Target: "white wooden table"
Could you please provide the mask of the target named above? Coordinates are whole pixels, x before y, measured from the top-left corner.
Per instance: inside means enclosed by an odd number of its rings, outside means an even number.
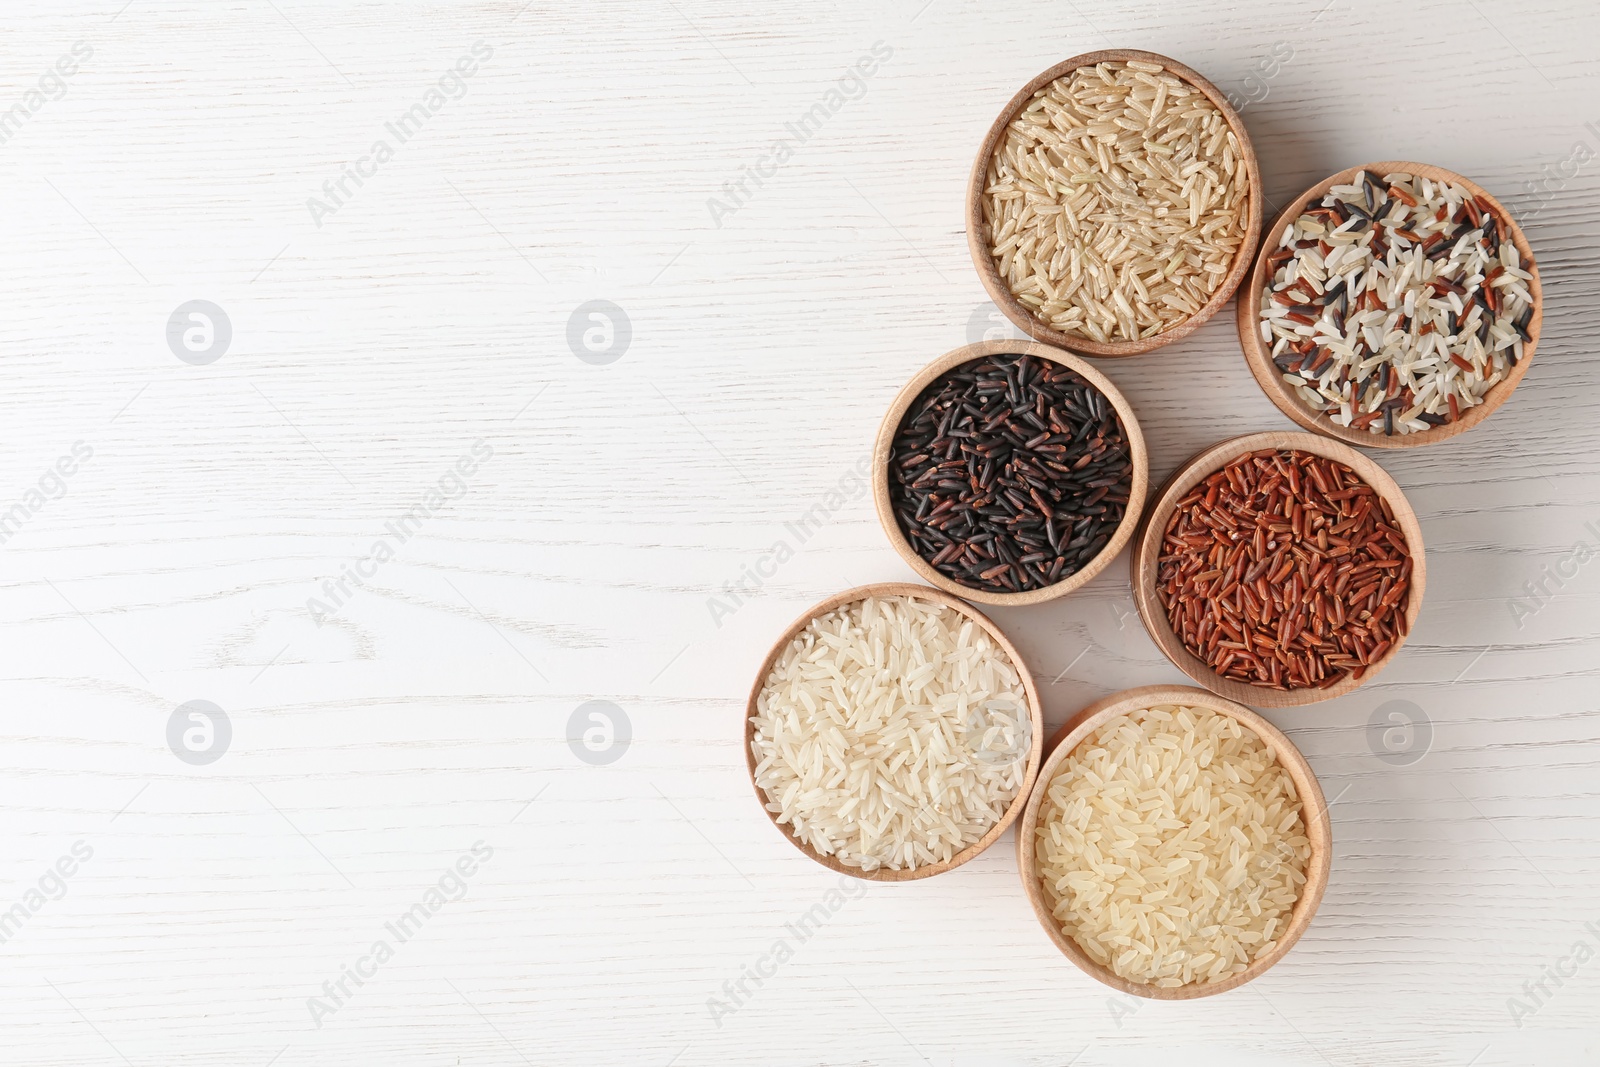
[[[0,843],[0,1059],[9,1064],[1144,1064],[1510,1065],[1600,1063],[1600,723],[1599,672],[1600,412],[1588,363],[1599,281],[1600,11],[1580,0],[1193,4],[919,0],[752,11],[739,2],[320,4],[304,0],[13,2],[3,43],[4,394],[0,396]],[[1353,162],[1412,157],[1470,174],[1519,212],[1545,272],[1545,337],[1526,382],[1494,419],[1455,443],[1379,458],[1411,495],[1428,538],[1429,598],[1406,651],[1378,682],[1343,700],[1271,715],[1311,758],[1334,805],[1335,871],[1321,912],[1297,950],[1261,981],[1214,1000],[1169,1006],[1114,998],[1054,952],[1019,889],[1010,837],[963,869],[921,884],[838,888],[775,834],[750,795],[738,740],[742,700],[767,643],[804,606],[853,583],[910,578],[883,538],[853,472],[893,391],[922,363],[997,326],[966,255],[960,202],[972,152],[1003,100],[1039,69],[1106,45],[1149,48],[1187,61],[1240,99],[1274,202]],[[1200,446],[1233,433],[1289,426],[1251,382],[1227,310],[1185,342],[1106,368],[1139,410],[1159,477]],[[1052,725],[1099,694],[1178,676],[1141,631],[1121,562],[1066,602],[996,614],[1042,681]],[[1368,729],[1395,702],[1432,729]],[[829,918],[801,941],[785,926],[819,903]],[[793,956],[756,983],[752,969],[786,937]],[[612,702],[608,740],[588,701]]]

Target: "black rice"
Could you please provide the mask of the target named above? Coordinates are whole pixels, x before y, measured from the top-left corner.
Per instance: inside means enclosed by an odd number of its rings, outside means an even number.
[[[1017,592],[1043,588],[1079,572],[1105,548],[1126,513],[1132,482],[1132,457],[1123,427],[1110,400],[1075,371],[1054,362],[1026,355],[998,354],[963,363],[935,380],[910,406],[897,431],[888,465],[891,501],[900,527],[915,551],[948,578],[970,588],[996,592]]]

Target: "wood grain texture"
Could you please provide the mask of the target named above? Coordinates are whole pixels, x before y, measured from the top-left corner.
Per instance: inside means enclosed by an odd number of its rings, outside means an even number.
[[[768,10],[727,1],[550,5],[512,0],[384,4],[17,1],[1,48],[2,115],[82,40],[94,53],[0,145],[4,178],[0,516],[81,440],[94,452],[0,547],[0,915],[81,839],[94,855],[0,947],[8,1064],[726,1064],[1027,1064],[1373,1062],[1410,1067],[1594,1062],[1599,962],[1587,962],[1524,1017],[1507,1005],[1593,933],[1600,865],[1599,565],[1600,467],[1600,419],[1589,340],[1600,267],[1600,162],[1565,165],[1595,134],[1600,10],[1573,0],[1412,4],[1404,18],[1445,61],[1420,68],[1415,33],[1393,34],[1394,8],[1374,2],[1056,5],[942,0]],[[1370,687],[1314,707],[1269,713],[1313,764],[1330,801],[1336,854],[1324,903],[1292,955],[1245,989],[1191,1004],[1126,1006],[1060,958],[1020,895],[1012,849],[998,846],[943,877],[850,895],[776,836],[751,797],[738,736],[747,686],[771,642],[806,605],[867,581],[915,580],[879,531],[861,467],[894,392],[933,356],[1005,328],[971,268],[963,232],[964,183],[981,136],[1017,85],[1066,56],[1112,46],[1172,54],[1242,100],[1270,211],[1334,170],[1370,159],[1420,158],[1473,177],[1518,216],[1543,272],[1546,317],[1536,365],[1493,419],[1453,441],[1381,455],[1416,509],[1429,547],[1429,596],[1403,653]],[[1143,633],[1120,560],[1070,598],[991,612],[1037,676],[1048,724],[1117,689],[1181,680]],[[1224,435],[1293,427],[1255,386],[1225,313],[1178,343],[1106,369],[1140,417],[1155,479]],[[494,856],[318,1028],[308,1007],[480,839]],[[494,454],[320,627],[306,608],[482,440]],[[307,207],[481,40],[494,54],[318,227]],[[234,327],[227,354],[207,367],[180,362],[165,343],[169,315],[193,298],[220,304]],[[165,742],[173,709],[200,698],[229,713],[232,747],[208,767],[181,763]],[[568,318],[598,297],[625,308],[633,339],[617,362],[592,366],[568,348]],[[631,719],[632,743],[614,764],[586,764],[566,740],[575,710],[608,699]],[[1405,700],[1433,726],[1426,755],[1398,766],[1368,720]],[[833,89],[842,101],[803,141],[789,130]],[[859,90],[845,75],[880,42],[891,51]],[[783,937],[793,955],[759,982],[746,977]],[[801,941],[788,927],[820,904],[829,915]]]

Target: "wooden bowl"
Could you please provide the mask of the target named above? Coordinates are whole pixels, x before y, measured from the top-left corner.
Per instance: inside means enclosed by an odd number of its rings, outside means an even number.
[[[992,301],[1011,321],[1038,341],[1086,355],[1112,358],[1140,355],[1190,335],[1219,310],[1236,291],[1250,266],[1262,226],[1263,185],[1253,144],[1239,116],[1220,91],[1196,71],[1166,56],[1139,50],[1113,49],[1084,53],[1049,68],[1027,83],[1004,107],[983,140],[970,173],[966,196],[966,226],[969,250],[981,281]],[[1247,168],[1248,190],[1246,233],[1229,272],[1211,299],[1192,316],[1165,332],[1141,340],[1101,343],[1090,338],[1061,333],[1038,319],[1031,310],[1013,295],[990,254],[982,204],[988,165],[1012,120],[1029,104],[1040,89],[1082,67],[1110,61],[1153,61],[1201,91],[1224,117],[1236,137]]]
[[[1329,878],[1332,849],[1330,821],[1325,800],[1316,777],[1305,757],[1281,731],[1249,708],[1189,686],[1152,685],[1117,692],[1083,708],[1050,738],[1047,755],[1017,830],[1018,867],[1024,887],[1036,915],[1057,948],[1080,969],[1109,986],[1127,994],[1157,1000],[1186,1000],[1215,995],[1235,988],[1259,976],[1289,952],[1309,924],[1322,899]],[[1036,872],[1035,843],[1039,817],[1050,783],[1069,754],[1095,731],[1119,715],[1165,704],[1199,707],[1231,716],[1266,741],[1292,780],[1300,800],[1311,853],[1306,866],[1306,882],[1276,946],[1241,972],[1216,982],[1162,987],[1128,981],[1095,961],[1056,923]]]
[[[874,502],[881,525],[896,551],[922,579],[945,591],[971,601],[1000,606],[1019,606],[1045,602],[1073,592],[1105,569],[1132,537],[1148,488],[1148,456],[1142,432],[1126,398],[1107,377],[1084,360],[1069,353],[1035,342],[1002,339],[975,343],[950,351],[923,368],[900,390],[883,418],[875,443],[872,466]],[[1130,447],[1133,468],[1129,502],[1123,519],[1102,551],[1078,572],[1048,586],[1028,591],[1005,593],[971,588],[946,577],[916,552],[899,525],[889,494],[889,464],[895,436],[911,404],[940,376],[965,362],[996,354],[1024,354],[1046,359],[1076,371],[1105,396],[1116,410]]]
[[[1435,166],[1405,161],[1385,161],[1349,168],[1324,179],[1293,200],[1280,212],[1263,238],[1258,255],[1236,305],[1237,332],[1249,367],[1265,394],[1284,414],[1304,428],[1363,448],[1411,448],[1451,438],[1486,420],[1512,393],[1530,366],[1541,332],[1543,303],[1537,264],[1523,232],[1506,208],[1478,185],[1463,176]],[[1482,403],[1467,410],[1458,420],[1411,434],[1391,436],[1339,426],[1306,406],[1282,377],[1259,333],[1259,305],[1268,280],[1267,258],[1279,245],[1286,228],[1314,202],[1319,202],[1332,186],[1348,184],[1363,169],[1378,176],[1401,171],[1432,180],[1453,183],[1490,202],[1517,249],[1522,266],[1532,277],[1527,288],[1534,301],[1523,356],[1505,379],[1490,389]]]
[[[1376,462],[1339,441],[1304,433],[1276,431],[1231,438],[1205,449],[1181,465],[1165,483],[1141,524],[1129,562],[1135,603],[1143,623],[1161,652],[1176,666],[1205,688],[1231,700],[1263,707],[1301,706],[1340,697],[1375,677],[1398,653],[1407,639],[1403,636],[1358,679],[1348,678],[1328,688],[1283,691],[1250,685],[1220,676],[1186,648],[1172,628],[1156,590],[1157,563],[1163,538],[1178,501],[1195,485],[1241,455],[1263,449],[1293,449],[1332,459],[1350,468],[1387,501],[1410,550],[1413,566],[1405,609],[1408,634],[1420,611],[1427,578],[1422,534],[1416,515],[1400,488]]]
[[[1018,817],[1026,805],[1042,759],[1044,730],[1040,698],[1034,680],[1018,650],[989,618],[960,599],[939,590],[908,583],[878,583],[851,588],[810,607],[779,637],[761,664],[747,700],[744,730],[744,750],[750,781],[762,810],[784,838],[810,859],[838,873],[871,881],[898,882],[926,878],[961,866],[991,846]],[[906,870],[880,868],[870,872],[841,863],[836,857],[821,855],[776,821],[776,815],[767,808],[768,797],[755,780],[756,759],[752,746],[757,700],[776,662],[792,641],[813,619],[846,604],[870,597],[908,596],[929,601],[954,609],[980,626],[1012,662],[1019,675],[1028,706],[1031,744],[1019,793],[1000,818],[983,837],[946,861]]]

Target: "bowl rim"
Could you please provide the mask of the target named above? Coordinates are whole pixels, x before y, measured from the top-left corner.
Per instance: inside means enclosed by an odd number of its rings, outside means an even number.
[[[1511,396],[1532,363],[1541,333],[1543,308],[1542,287],[1536,258],[1518,222],[1501,202],[1469,178],[1444,168],[1418,162],[1389,160],[1348,167],[1312,185],[1283,208],[1263,234],[1251,270],[1240,289],[1236,309],[1236,325],[1243,354],[1255,380],[1272,403],[1297,424],[1313,432],[1359,447],[1390,449],[1420,447],[1457,436],[1485,421]],[[1379,175],[1404,171],[1431,180],[1457,184],[1490,203],[1518,251],[1524,269],[1532,276],[1528,286],[1533,302],[1523,356],[1504,379],[1490,389],[1482,403],[1467,410],[1459,420],[1416,433],[1391,436],[1341,427],[1306,406],[1284,381],[1259,333],[1259,303],[1267,282],[1266,265],[1271,251],[1276,249],[1285,229],[1314,200],[1318,200],[1334,185],[1345,184],[1362,170]]]
[[[1160,684],[1124,689],[1093,702],[1076,713],[1053,736],[1016,834],[1019,876],[1037,919],[1057,948],[1084,972],[1122,993],[1154,1000],[1187,1000],[1221,994],[1253,980],[1285,957],[1308,927],[1323,898],[1331,870],[1332,834],[1328,806],[1315,772],[1297,746],[1271,722],[1244,705],[1196,687]],[[1200,707],[1232,716],[1267,742],[1294,783],[1302,805],[1302,817],[1311,845],[1305,884],[1275,948],[1242,971],[1218,982],[1172,987],[1159,987],[1126,980],[1094,961],[1055,921],[1036,874],[1037,857],[1034,844],[1040,812],[1050,783],[1061,763],[1080,743],[1110,720],[1125,713],[1164,704]],[[1316,813],[1311,819],[1304,816],[1307,809]]]
[[[1404,647],[1420,613],[1426,586],[1425,546],[1420,524],[1405,494],[1391,476],[1376,461],[1337,439],[1302,432],[1269,431],[1229,438],[1206,447],[1179,465],[1159,490],[1145,514],[1130,557],[1130,576],[1136,608],[1153,641],[1172,664],[1210,692],[1238,703],[1266,707],[1303,706],[1337,698],[1365,685],[1378,675]],[[1406,603],[1407,630],[1359,679],[1349,678],[1325,689],[1273,690],[1221,677],[1185,647],[1172,628],[1153,586],[1160,545],[1177,502],[1190,488],[1238,456],[1263,449],[1290,449],[1310,452],[1348,466],[1389,503],[1410,550],[1413,566]]]
[[[762,660],[747,698],[744,714],[743,745],[747,776],[762,811],[781,836],[811,860],[839,874],[876,882],[903,882],[927,878],[959,867],[989,848],[1021,814],[1028,801],[1043,756],[1044,728],[1042,705],[1036,683],[1022,655],[999,627],[978,608],[942,590],[905,582],[887,582],[854,586],[812,605],[785,629]],[[1031,743],[1020,790],[1002,815],[983,837],[945,861],[907,870],[880,868],[870,872],[844,865],[835,856],[822,856],[780,824],[767,806],[768,797],[755,779],[756,758],[752,745],[757,701],[776,662],[792,641],[813,619],[843,605],[871,597],[907,596],[927,600],[956,610],[983,628],[1009,658],[1018,673],[1028,705]]]
[[[1095,358],[1124,358],[1144,354],[1188,336],[1216,314],[1233,295],[1249,272],[1262,231],[1263,184],[1257,155],[1241,117],[1214,84],[1187,65],[1162,54],[1136,49],[1101,49],[1080,54],[1053,65],[1029,81],[1004,106],[984,137],[969,174],[964,204],[968,250],[983,286],[995,306],[1015,325],[1037,341]],[[1211,298],[1193,315],[1163,333],[1134,341],[1104,342],[1062,333],[1042,322],[1012,294],[993,261],[984,232],[981,193],[986,184],[988,163],[1011,121],[1041,88],[1077,69],[1104,62],[1131,60],[1157,63],[1199,89],[1221,113],[1238,140],[1247,175],[1246,231],[1226,277]]]
[[[892,546],[918,577],[945,592],[964,599],[993,606],[1021,606],[1041,603],[1070,594],[1105,570],[1132,538],[1145,505],[1149,486],[1149,460],[1146,442],[1130,403],[1109,378],[1078,355],[1035,341],[1003,339],[965,345],[948,352],[923,367],[901,387],[881,420],[873,448],[871,471],[874,506],[880,523]],[[895,437],[908,409],[929,385],[951,369],[974,360],[1001,354],[1024,354],[1046,359],[1075,371],[1104,395],[1116,411],[1129,445],[1133,474],[1126,513],[1104,548],[1080,570],[1048,586],[1020,592],[1000,593],[968,587],[945,576],[916,552],[897,521],[889,491],[889,464]]]

